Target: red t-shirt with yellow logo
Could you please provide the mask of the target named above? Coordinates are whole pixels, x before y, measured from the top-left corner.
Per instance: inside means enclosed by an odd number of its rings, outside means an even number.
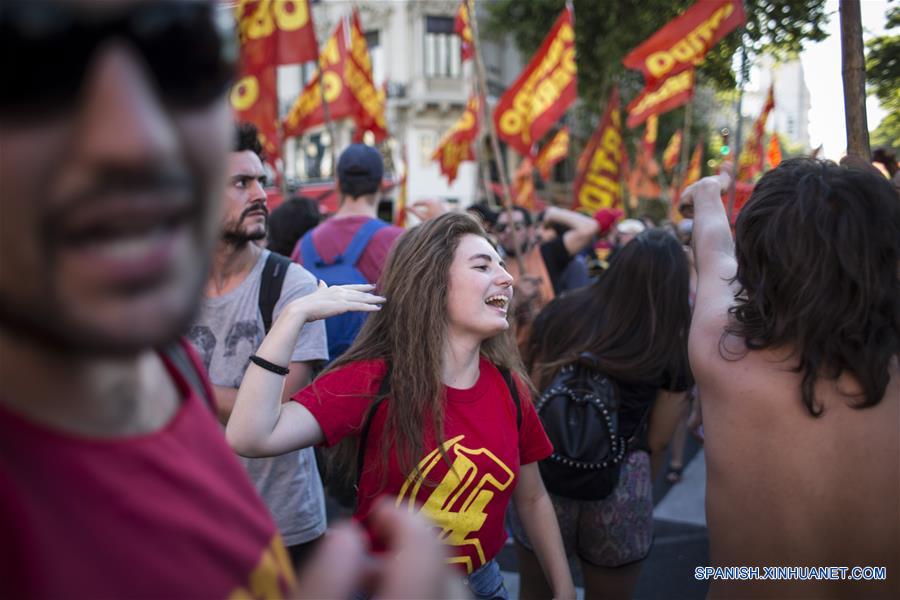
[[[360,479],[356,518],[364,520],[380,494],[395,495],[397,504],[424,513],[440,530],[440,536],[450,548],[450,561],[469,574],[496,556],[505,541],[504,514],[516,484],[520,466],[545,458],[551,454],[552,448],[532,405],[527,389],[518,384],[522,415],[521,427],[517,430],[516,409],[509,390],[497,367],[482,357],[479,378],[473,387],[465,390],[446,387],[444,448],[453,469],[442,459],[430,426],[423,424],[425,438],[424,451],[418,462],[420,476],[401,473],[395,452],[390,452],[387,477],[383,479],[380,457],[381,444],[390,438],[385,435],[385,423],[391,404],[389,397],[379,408],[371,423],[366,445],[364,469]],[[347,435],[359,435],[367,409],[378,390],[385,371],[384,361],[362,361],[324,375],[293,398],[311,411],[324,432],[327,446],[335,444]]]
[[[169,598],[283,598],[293,585],[293,571],[274,524],[229,446],[206,401],[198,397],[167,360],[166,365],[185,401],[166,427],[150,434],[107,440],[86,439],[48,429],[0,408],[0,598]]]

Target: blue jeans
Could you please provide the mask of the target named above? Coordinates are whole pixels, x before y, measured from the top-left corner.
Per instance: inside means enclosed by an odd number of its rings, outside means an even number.
[[[474,572],[464,580],[465,584],[472,595],[478,600],[507,600],[509,598],[499,566],[496,560],[491,560]]]

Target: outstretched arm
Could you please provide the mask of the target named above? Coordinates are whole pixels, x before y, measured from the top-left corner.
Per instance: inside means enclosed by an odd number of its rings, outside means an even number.
[[[731,282],[736,272],[736,264],[732,234],[721,198],[721,192],[728,186],[730,179],[726,173],[718,176],[704,178],[688,187],[683,194],[681,205],[683,212],[688,215],[692,214],[694,219],[692,240],[697,277],[697,292],[692,320],[689,345],[691,349],[693,366],[695,349],[706,355],[712,347],[712,351],[717,352],[718,343],[728,319],[728,310],[732,304],[738,286]]]
[[[321,443],[325,437],[318,423],[308,410],[296,402],[281,403],[285,381],[284,377],[251,362],[238,391],[234,407],[226,429],[226,436],[233,449],[239,454],[250,457],[271,456]],[[327,287],[323,282],[317,291],[294,301],[284,308],[255,355],[275,365],[287,366],[303,325],[308,322],[352,311],[370,312],[379,310],[384,298],[368,293],[375,287],[367,284]]]

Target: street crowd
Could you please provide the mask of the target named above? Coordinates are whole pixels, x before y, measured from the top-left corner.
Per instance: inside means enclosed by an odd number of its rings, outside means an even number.
[[[0,107],[0,598],[240,598],[309,597],[506,598],[497,555],[511,536],[518,557],[522,598],[575,598],[571,564],[578,562],[587,598],[632,598],[642,563],[653,549],[652,480],[660,470],[677,483],[685,430],[702,434],[707,467],[706,504],[711,566],[885,566],[885,581],[711,581],[711,597],[898,597],[900,585],[900,197],[887,179],[864,164],[790,159],[761,177],[732,230],[721,197],[730,184],[728,171],[697,181],[682,193],[680,226],[627,218],[610,208],[591,216],[554,206],[538,213],[477,204],[461,213],[429,200],[409,207],[418,224],[405,230],[376,217],[384,167],[378,150],[360,143],[345,147],[335,168],[340,207],[324,220],[313,201],[294,196],[269,213],[262,146],[253,125],[234,123],[224,98],[233,65],[209,4],[115,6],[54,5],[54,27],[39,27],[22,12],[2,12],[2,43],[46,75],[4,90]],[[352,520],[327,522],[326,495],[352,506]]]

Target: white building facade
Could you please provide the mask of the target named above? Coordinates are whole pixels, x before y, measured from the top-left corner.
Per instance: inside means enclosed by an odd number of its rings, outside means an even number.
[[[374,85],[386,84],[386,118],[390,138],[380,145],[386,164],[386,171],[396,177],[405,150],[408,167],[408,203],[423,198],[437,198],[463,208],[482,195],[481,177],[476,162],[463,162],[452,185],[440,174],[438,165],[430,159],[442,136],[462,114],[473,85],[474,64],[472,60],[462,63],[460,55],[460,38],[454,33],[454,21],[460,0],[385,0],[357,3],[344,0],[313,0],[312,7],[320,47],[333,32],[340,19],[350,14],[354,6],[358,7],[372,62]],[[284,147],[285,170],[288,180],[303,185],[333,181],[332,145],[337,154],[351,142],[354,126],[351,120],[338,120],[328,129],[323,126],[312,129],[299,138],[288,140]],[[498,95],[519,73],[524,64],[510,40],[503,43],[483,41],[482,52],[488,77],[489,103],[495,102]],[[314,62],[299,66],[280,67],[278,75],[280,110],[285,115],[316,68]]]

